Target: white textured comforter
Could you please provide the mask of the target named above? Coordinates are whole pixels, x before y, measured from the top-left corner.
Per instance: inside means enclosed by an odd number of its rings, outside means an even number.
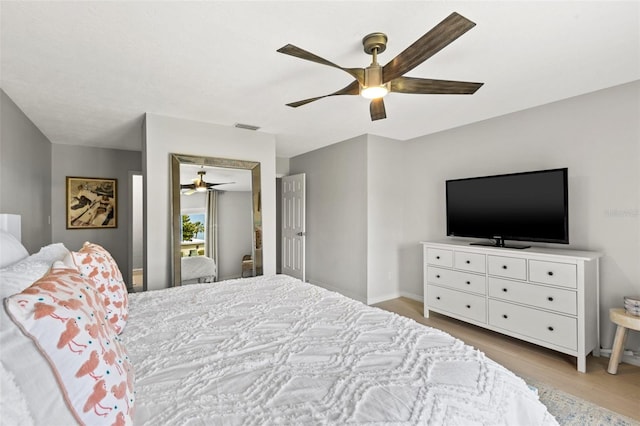
[[[343,296],[286,276],[280,275],[189,286],[130,295],[130,316],[123,338],[136,370],[136,424],[155,425],[199,424],[337,424],[364,423],[482,425],[499,424],[520,425],[557,423],[522,380],[478,351],[445,333],[400,316],[368,306]]]

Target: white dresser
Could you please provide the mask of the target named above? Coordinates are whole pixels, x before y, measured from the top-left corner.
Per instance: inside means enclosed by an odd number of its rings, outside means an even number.
[[[470,245],[467,241],[450,240],[442,242],[422,242],[424,249],[424,316],[428,318],[430,310],[445,315],[577,357],[577,369],[581,372],[586,372],[586,356],[593,351],[594,356],[599,356],[599,263],[600,253],[594,252],[541,248],[513,249]]]

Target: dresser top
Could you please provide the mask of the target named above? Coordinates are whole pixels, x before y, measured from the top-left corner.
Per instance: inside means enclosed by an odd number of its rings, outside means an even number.
[[[517,249],[501,247],[470,245],[470,243],[477,241],[457,240],[452,239],[448,240],[422,241],[420,243],[427,246],[445,249],[458,249],[470,252],[481,252],[487,254],[513,256],[559,256],[576,259],[585,260],[593,260],[603,256],[601,252],[541,247],[537,247],[533,246],[525,249]],[[515,241],[514,244],[520,244],[525,245],[528,243]]]

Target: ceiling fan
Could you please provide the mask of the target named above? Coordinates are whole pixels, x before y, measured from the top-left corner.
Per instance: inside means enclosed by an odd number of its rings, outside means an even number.
[[[363,37],[364,52],[373,56],[372,63],[366,68],[344,68],[289,43],[276,51],[339,69],[346,72],[355,78],[353,82],[336,92],[287,104],[295,108],[325,97],[343,95],[360,95],[371,100],[370,113],[372,121],[387,118],[383,98],[389,92],[413,94],[473,94],[485,83],[479,83],[406,77],[403,75],[419,65],[475,26],[473,22],[454,12],[385,65],[380,67],[376,56],[386,50],[387,36],[382,33],[373,33]]]
[[[199,170],[197,173],[199,177],[192,179],[192,184],[182,184],[180,185],[183,195],[190,195],[196,192],[204,192],[216,186],[221,185],[234,183],[236,182],[209,183],[204,181],[205,170]]]

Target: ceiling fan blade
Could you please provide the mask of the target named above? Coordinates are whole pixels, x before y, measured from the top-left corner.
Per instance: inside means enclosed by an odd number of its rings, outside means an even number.
[[[469,30],[475,26],[475,23],[462,16],[454,12],[446,18],[393,59],[383,67],[383,76],[384,82],[389,82],[411,70],[435,54]]]
[[[413,94],[474,94],[484,83],[441,80],[417,78],[405,77],[399,77],[391,81],[391,92]]]
[[[374,121],[386,118],[386,113],[383,98],[377,98],[372,100],[370,104],[370,110],[371,120]]]
[[[195,185],[193,184],[181,184],[180,187],[182,189],[194,189],[195,187]]]
[[[337,91],[330,94],[312,98],[286,104],[288,106],[295,108],[307,104],[316,100],[331,96],[344,95],[358,95],[360,91],[360,86],[359,81],[355,80],[347,86]]]
[[[233,184],[237,182],[222,182],[220,183],[207,183],[207,188],[209,188],[220,185]]]
[[[333,67],[345,71],[351,75],[362,84],[364,84],[364,69],[360,68],[343,68],[329,61],[303,49],[290,44],[288,44],[277,50],[277,52],[293,56],[302,59]]]

